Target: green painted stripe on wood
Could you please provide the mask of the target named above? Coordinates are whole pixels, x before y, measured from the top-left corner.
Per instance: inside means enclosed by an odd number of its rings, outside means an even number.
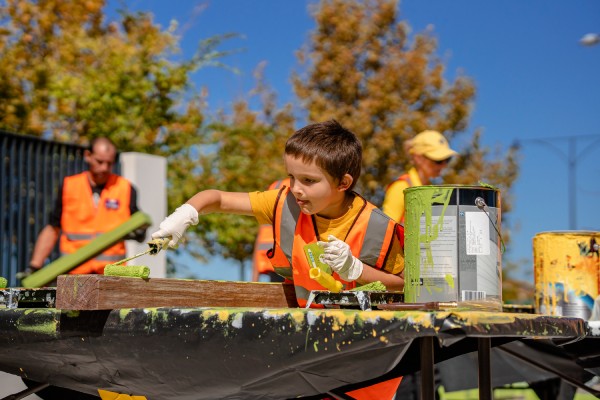
[[[22,280],[22,286],[28,288],[34,288],[43,286],[48,283],[53,281],[58,276],[66,273],[90,259],[121,240],[131,232],[145,225],[151,225],[151,219],[149,215],[139,211],[132,215],[130,219],[110,231],[103,233],[75,252],[59,258],[38,271],[30,275]]]

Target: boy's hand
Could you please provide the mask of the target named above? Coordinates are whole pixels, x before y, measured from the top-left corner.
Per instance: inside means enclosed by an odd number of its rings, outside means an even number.
[[[359,278],[363,271],[363,266],[362,262],[353,256],[351,252],[348,244],[338,239],[332,235],[328,235],[329,242],[323,242],[319,241],[318,243],[324,250],[321,260],[332,268],[343,280],[350,282]]]
[[[186,229],[191,225],[196,225],[198,222],[198,212],[194,207],[186,203],[177,208],[174,212],[161,222],[159,226],[160,229],[152,234],[152,239],[171,237],[171,241],[168,243],[169,247],[174,248],[183,235]]]

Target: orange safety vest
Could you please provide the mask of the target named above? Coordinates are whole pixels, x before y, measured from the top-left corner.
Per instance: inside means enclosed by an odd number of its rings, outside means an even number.
[[[271,263],[267,255],[268,250],[272,249],[274,241],[273,234],[273,229],[271,224],[263,224],[259,226],[258,233],[254,248],[253,259],[253,268],[260,274],[266,274],[274,271]],[[269,186],[268,190],[274,190],[279,188],[283,185],[290,186],[290,179],[288,178],[282,180],[278,180],[274,182]]]
[[[309,277],[310,266],[304,254],[304,245],[317,242],[317,233],[314,221],[312,217],[301,212],[293,195],[285,185],[280,190],[275,204],[274,213],[273,235],[275,239],[275,247],[267,252],[276,272],[294,283],[297,301],[300,307],[305,306],[311,290],[324,290],[321,285]],[[364,264],[381,269],[384,265],[388,254],[392,246],[392,241],[397,239],[399,225],[372,204],[363,199],[364,203],[344,241],[349,244],[352,251]],[[357,400],[376,400],[393,398],[403,377],[398,377],[363,388],[351,391],[347,393]],[[357,283],[343,281],[335,271],[332,276],[344,284],[346,290],[355,287]]]
[[[394,183],[398,181],[403,181],[407,182],[408,186],[412,188],[413,184],[408,173],[407,173],[398,177],[397,179],[386,186],[386,193],[388,189],[388,188]],[[405,221],[405,210],[403,210],[399,223],[400,222],[402,225]]]
[[[131,185],[127,180],[115,174],[111,174],[101,194],[97,207],[94,206],[91,186],[86,172],[64,178],[62,198],[62,203],[60,251],[63,254],[71,254],[88,243],[98,235],[111,230],[129,219],[131,215],[130,210]],[[100,254],[70,271],[71,274],[102,274],[106,265],[124,259],[126,254],[124,242],[120,241]]]
[[[323,286],[309,276],[310,265],[304,254],[304,245],[312,243],[316,243],[318,239],[315,223],[312,216],[302,213],[292,193],[284,186],[279,192],[274,209],[273,226],[275,242],[275,248],[269,251],[268,255],[276,273],[293,282],[299,307],[304,307],[312,290],[324,290]],[[396,223],[372,204],[361,198],[364,203],[344,241],[349,245],[354,255],[365,264],[377,268],[383,268],[393,240],[398,240],[397,235]],[[346,290],[356,286],[356,282],[347,282],[343,280],[334,272],[333,277],[344,284]]]

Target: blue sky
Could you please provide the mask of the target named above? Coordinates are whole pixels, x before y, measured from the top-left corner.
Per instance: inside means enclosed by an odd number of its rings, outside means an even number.
[[[473,79],[477,87],[477,94],[468,129],[451,144],[459,151],[476,128],[483,130],[483,143],[493,148],[505,149],[517,139],[522,143],[521,175],[511,190],[514,208],[508,216],[512,226],[512,241],[502,260],[523,262],[518,277],[532,282],[532,239],[537,233],[570,229],[600,231],[600,46],[582,46],[578,40],[586,33],[600,33],[600,2],[593,0],[566,1],[550,0],[509,0],[500,2],[429,0],[405,0],[400,3],[400,18],[406,20],[414,32],[420,32],[431,26],[439,44],[438,53],[447,66],[447,79],[453,80],[458,70]],[[184,56],[191,56],[199,40],[233,31],[243,36],[227,42],[221,49],[244,49],[222,60],[227,64],[240,70],[239,76],[218,68],[204,68],[193,75],[196,85],[208,87],[210,108],[226,107],[235,99],[246,94],[253,86],[252,72],[259,63],[266,62],[265,79],[276,91],[281,103],[294,100],[288,77],[296,65],[295,51],[305,43],[314,24],[308,13],[309,1],[291,0],[210,0],[166,2],[162,0],[127,1],[129,8],[153,12],[156,22],[166,27],[171,19],[179,20]],[[188,265],[189,270],[206,279],[238,279],[239,271],[221,260],[208,266]],[[575,225],[570,226],[569,212],[572,208],[576,213]],[[118,7],[118,2],[110,0],[108,12]],[[570,183],[575,185],[574,196],[569,194]],[[569,171],[575,171],[575,180],[569,180]],[[569,154],[574,162],[570,170],[568,163]]]

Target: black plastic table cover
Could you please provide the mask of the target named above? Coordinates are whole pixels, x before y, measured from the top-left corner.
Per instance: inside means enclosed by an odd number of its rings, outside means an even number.
[[[345,386],[352,386],[384,375],[388,377],[419,369],[419,358],[407,351],[415,339],[427,336],[437,338],[436,361],[475,350],[474,344],[462,346],[479,337],[489,337],[502,343],[521,338],[562,338],[570,340],[585,337],[588,328],[582,319],[527,314],[468,311],[369,311],[325,309],[181,308],[150,308],[101,311],[68,311],[53,309],[0,309],[0,370],[36,381],[93,394],[99,389],[156,399],[277,399],[315,396]]]

